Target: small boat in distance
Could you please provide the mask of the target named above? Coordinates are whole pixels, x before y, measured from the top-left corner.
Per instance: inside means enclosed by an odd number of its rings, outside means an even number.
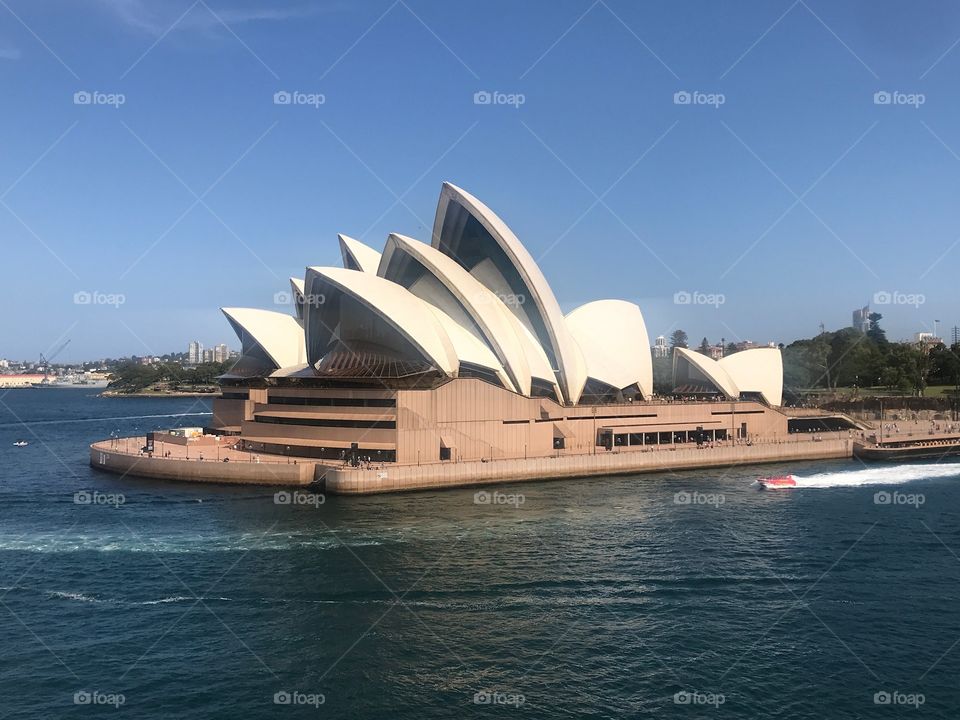
[[[765,478],[761,478],[757,481],[761,489],[779,489],[797,487],[796,477],[792,475],[784,475],[782,476],[776,476]]]
[[[16,447],[25,447],[29,445],[28,441],[23,440],[19,440],[15,442],[12,444]]]

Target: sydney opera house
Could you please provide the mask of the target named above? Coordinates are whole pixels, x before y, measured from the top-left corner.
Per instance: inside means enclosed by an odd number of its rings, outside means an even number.
[[[640,307],[615,298],[592,301],[565,314],[537,263],[502,219],[470,193],[445,182],[441,191],[431,237],[423,241],[391,233],[381,252],[344,235],[338,236],[344,267],[307,267],[304,278],[292,278],[289,312],[234,308],[222,310],[242,342],[242,358],[221,380],[222,396],[215,401],[212,433],[235,436],[239,447],[258,453],[309,458],[334,465],[367,460],[396,466],[641,451],[664,446],[683,447],[787,436],[789,419],[780,411],[783,376],[779,349],[748,349],[716,360],[682,348],[674,352],[675,392],[666,398],[654,397],[650,342]]]

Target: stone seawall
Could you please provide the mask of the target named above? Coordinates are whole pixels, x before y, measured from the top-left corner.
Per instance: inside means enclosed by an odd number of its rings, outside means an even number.
[[[223,462],[190,460],[186,459],[142,456],[118,451],[107,442],[90,445],[90,466],[96,469],[118,474],[182,481],[233,484],[292,486],[310,485],[316,476],[315,463],[301,463],[295,464],[268,462]]]
[[[686,449],[649,452],[625,452],[495,461],[396,466],[387,465],[366,469],[317,467],[317,479],[329,494],[366,494],[459,487],[477,485],[553,479],[719,467],[800,460],[852,458],[853,441],[848,439],[828,439],[818,442],[813,441],[702,449]]]
[[[191,482],[280,486],[306,486],[317,482],[330,494],[352,495],[449,488],[489,484],[636,473],[644,473],[777,462],[853,457],[853,441],[848,439],[828,439],[818,442],[812,441],[698,449],[694,448],[645,452],[604,452],[593,455],[576,455],[481,462],[439,463],[420,465],[386,465],[368,468],[335,468],[312,462],[289,463],[232,461],[227,463],[164,457],[150,457],[119,451],[107,441],[90,445],[90,463],[93,468],[117,474]]]

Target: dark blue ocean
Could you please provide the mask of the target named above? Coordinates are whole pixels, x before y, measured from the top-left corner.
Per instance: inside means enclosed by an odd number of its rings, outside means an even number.
[[[526,717],[531,718],[846,718],[959,717],[960,707],[960,463],[883,468],[836,462],[521,484],[496,488],[502,494],[476,503],[474,489],[277,504],[272,490],[177,484],[97,473],[88,468],[89,441],[176,425],[203,425],[210,401],[187,399],[102,399],[85,390],[16,390],[0,395],[0,718],[412,718]],[[808,488],[760,492],[751,481],[780,470],[809,478]]]

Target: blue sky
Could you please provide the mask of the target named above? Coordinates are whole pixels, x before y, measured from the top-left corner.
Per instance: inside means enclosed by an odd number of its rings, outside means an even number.
[[[308,265],[339,264],[336,232],[357,236],[378,249],[391,230],[428,240],[440,183],[448,179],[478,196],[502,216],[538,259],[564,310],[603,296],[639,302],[652,337],[682,327],[693,339],[783,341],[849,325],[851,309],[877,298],[891,337],[960,324],[955,268],[960,266],[960,90],[960,7],[956,3],[798,0],[729,3],[562,0],[511,2],[224,0],[4,0],[0,5],[0,79],[3,89],[0,227],[4,256],[0,357],[32,359],[69,336],[68,360],[185,350],[188,340],[237,344],[219,306],[275,307],[273,296]],[[323,104],[275,105],[277,91],[323,95]],[[483,91],[522,95],[523,104],[475,104],[474,95]],[[76,104],[75,93],[99,93],[90,104]],[[75,302],[76,293],[101,293],[89,304]]]

